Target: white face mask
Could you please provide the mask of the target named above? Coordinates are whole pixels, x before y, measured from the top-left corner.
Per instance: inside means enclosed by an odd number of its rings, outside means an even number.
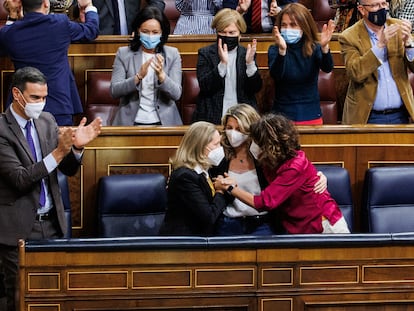
[[[223,147],[221,146],[211,151],[210,151],[208,155],[208,159],[209,159],[211,164],[215,166],[218,166],[225,156]]]
[[[253,141],[252,142],[249,149],[250,152],[256,160],[257,160],[262,152],[261,148]]]
[[[45,101],[41,102],[31,103],[27,102],[22,93],[20,92],[21,95],[26,104],[25,108],[24,106],[20,104],[19,100],[18,102],[22,108],[24,108],[25,113],[28,118],[34,119],[38,119],[40,115],[43,110],[45,105]]]
[[[45,106],[45,102],[40,102],[36,103],[26,103],[26,105],[24,109],[25,111],[26,116],[33,119],[38,119]]]
[[[238,147],[243,143],[245,142],[248,137],[248,135],[242,133],[236,130],[231,129],[233,130],[225,130],[227,138],[229,141],[230,145],[234,148]]]

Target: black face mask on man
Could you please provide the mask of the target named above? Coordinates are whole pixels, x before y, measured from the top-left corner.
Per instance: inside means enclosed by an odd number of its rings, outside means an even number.
[[[227,46],[227,50],[230,51],[237,47],[239,43],[239,38],[237,35],[236,37],[224,36],[218,35],[217,42],[219,38],[220,39],[222,40],[222,45],[226,44]]]
[[[387,16],[387,10],[384,8],[374,12],[369,12],[368,16],[368,20],[372,23],[378,26],[382,26],[385,24]]]

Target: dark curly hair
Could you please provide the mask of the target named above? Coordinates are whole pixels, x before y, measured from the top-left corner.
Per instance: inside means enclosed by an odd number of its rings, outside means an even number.
[[[250,130],[250,134],[254,142],[260,147],[262,151],[258,159],[260,163],[272,169],[276,169],[286,161],[296,156],[297,152],[300,148],[299,141],[299,135],[294,124],[290,120],[283,116],[278,114],[267,114],[251,125]]]
[[[140,40],[140,36],[138,30],[142,24],[148,20],[153,19],[157,20],[160,24],[162,32],[161,41],[157,47],[157,52],[160,52],[167,41],[170,33],[170,24],[168,19],[164,13],[155,6],[146,6],[140,11],[134,20],[132,24],[132,28],[134,31],[134,36],[130,43],[130,49],[133,51],[137,51],[142,44]]]

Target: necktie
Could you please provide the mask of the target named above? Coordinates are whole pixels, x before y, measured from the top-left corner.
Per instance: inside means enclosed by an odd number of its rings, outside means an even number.
[[[120,20],[119,13],[118,0],[112,0],[112,4],[114,15],[114,35],[120,35]]]
[[[36,151],[32,135],[31,134],[31,130],[32,124],[30,120],[28,121],[27,121],[25,129],[26,129],[26,139],[27,141],[33,156],[36,162],[37,162],[37,158]],[[45,205],[45,191],[44,186],[42,180],[40,183],[41,192],[40,190],[39,204],[41,207]]]
[[[262,32],[261,19],[261,1],[263,0],[252,0],[252,14],[251,23],[252,31],[255,33],[260,33]]]

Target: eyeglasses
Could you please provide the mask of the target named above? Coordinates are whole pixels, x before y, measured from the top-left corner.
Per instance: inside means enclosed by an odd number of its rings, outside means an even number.
[[[365,4],[361,3],[359,4],[365,7],[368,7],[375,10],[379,10],[379,9],[388,7],[388,2],[384,1],[385,2],[381,2],[373,4]]]

